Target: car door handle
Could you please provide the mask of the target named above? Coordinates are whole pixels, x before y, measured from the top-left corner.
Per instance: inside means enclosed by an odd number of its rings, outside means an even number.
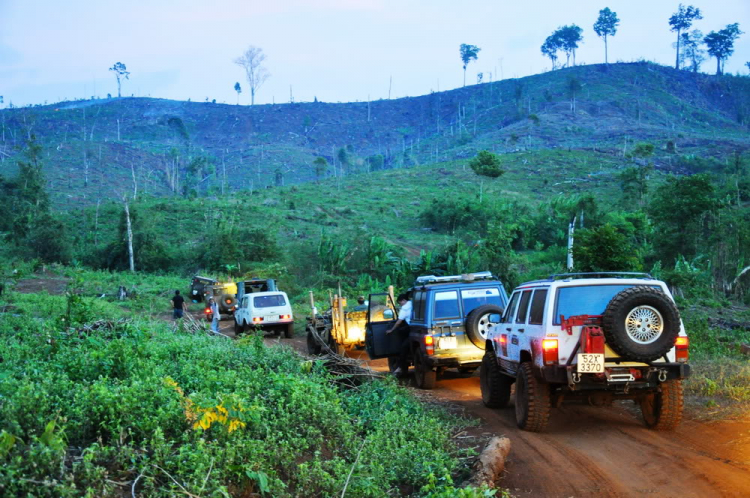
[[[505,329],[507,330],[505,331],[509,331],[513,330],[509,327]]]
[[[519,327],[518,332],[524,332],[525,330],[524,328],[520,328]]]

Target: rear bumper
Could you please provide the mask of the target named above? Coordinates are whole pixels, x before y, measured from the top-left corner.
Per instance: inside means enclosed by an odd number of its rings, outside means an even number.
[[[610,379],[604,374],[577,374],[575,366],[544,366],[539,373],[542,380],[549,383],[558,384],[567,384],[571,390],[615,390],[644,389],[656,387],[659,383],[669,380],[680,380],[688,378],[692,372],[689,364],[681,363],[654,363],[649,366],[630,368],[623,368],[611,369]],[[640,375],[630,379],[626,378],[628,370],[637,370]]]
[[[482,360],[482,355],[478,355],[473,352],[472,353],[453,356],[429,355],[424,355],[425,361],[430,367],[444,367],[448,368],[467,367],[475,367],[480,365]]]

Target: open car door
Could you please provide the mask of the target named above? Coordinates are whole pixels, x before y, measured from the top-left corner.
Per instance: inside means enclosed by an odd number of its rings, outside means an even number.
[[[400,355],[401,341],[397,333],[386,334],[386,331],[390,329],[395,323],[397,319],[396,309],[390,294],[386,293],[380,294],[370,294],[367,316],[365,343],[366,350],[370,359],[376,359],[396,356]]]

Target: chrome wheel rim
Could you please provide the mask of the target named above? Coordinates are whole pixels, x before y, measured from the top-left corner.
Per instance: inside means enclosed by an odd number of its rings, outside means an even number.
[[[650,344],[657,340],[663,332],[664,324],[663,318],[660,312],[656,309],[650,306],[638,306],[629,312],[625,320],[625,328],[630,339],[639,344]]]
[[[482,339],[486,340],[490,326],[489,317],[491,313],[486,314],[481,316],[478,321],[477,330]]]

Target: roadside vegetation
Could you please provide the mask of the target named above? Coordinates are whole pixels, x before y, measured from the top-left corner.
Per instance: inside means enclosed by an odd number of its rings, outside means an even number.
[[[340,495],[345,488],[347,496],[495,496],[495,491],[469,488],[459,492],[451,484],[467,476],[461,459],[468,454],[457,447],[452,437],[466,422],[419,401],[390,379],[363,382],[346,388],[317,361],[304,359],[286,347],[265,348],[260,337],[252,336],[239,341],[196,333],[133,311],[147,309],[140,305],[127,309],[111,298],[84,295],[103,277],[100,273],[62,270],[73,275],[65,295],[4,293],[0,306],[5,313],[0,328],[3,369],[0,382],[0,494],[44,496],[174,496],[325,496]],[[162,278],[115,276],[138,283],[142,298],[161,299],[157,288],[173,283]]]

